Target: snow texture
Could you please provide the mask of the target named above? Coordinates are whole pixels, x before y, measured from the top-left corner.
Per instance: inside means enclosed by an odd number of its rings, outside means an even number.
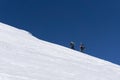
[[[29,32],[19,29],[13,27],[2,23],[0,23],[0,80],[120,80],[120,66],[117,65],[107,61],[90,56],[84,53],[79,52],[65,47],[38,39],[30,34]]]

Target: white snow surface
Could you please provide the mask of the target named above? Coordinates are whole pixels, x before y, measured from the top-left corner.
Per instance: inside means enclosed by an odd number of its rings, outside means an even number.
[[[0,80],[120,80],[120,66],[117,65],[107,61],[90,56],[84,53],[79,52],[59,45],[48,42],[38,39],[30,34],[29,32],[19,29],[13,27],[2,23],[0,23]]]

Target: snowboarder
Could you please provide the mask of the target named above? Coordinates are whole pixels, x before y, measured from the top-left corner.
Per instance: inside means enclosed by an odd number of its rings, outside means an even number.
[[[73,49],[74,49],[74,44],[75,46],[74,42],[71,41],[70,44],[70,48]]]
[[[83,52],[85,48],[84,44],[82,42],[80,45],[80,51]]]

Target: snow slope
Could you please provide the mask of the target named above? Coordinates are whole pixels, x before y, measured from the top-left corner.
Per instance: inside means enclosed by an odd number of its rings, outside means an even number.
[[[0,23],[0,80],[120,80],[120,66],[114,64],[107,61],[102,60],[85,54],[81,53],[77,51],[72,50],[68,48],[41,40],[38,39],[33,36],[29,33],[23,30],[17,29],[15,28],[2,23]]]

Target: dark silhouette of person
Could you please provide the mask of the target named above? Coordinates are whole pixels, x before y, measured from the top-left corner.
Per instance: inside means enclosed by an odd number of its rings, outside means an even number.
[[[76,49],[74,48],[75,44],[75,43],[71,41],[70,44],[70,48],[72,49]]]
[[[80,51],[83,52],[85,48],[84,44],[82,42],[80,45]]]

